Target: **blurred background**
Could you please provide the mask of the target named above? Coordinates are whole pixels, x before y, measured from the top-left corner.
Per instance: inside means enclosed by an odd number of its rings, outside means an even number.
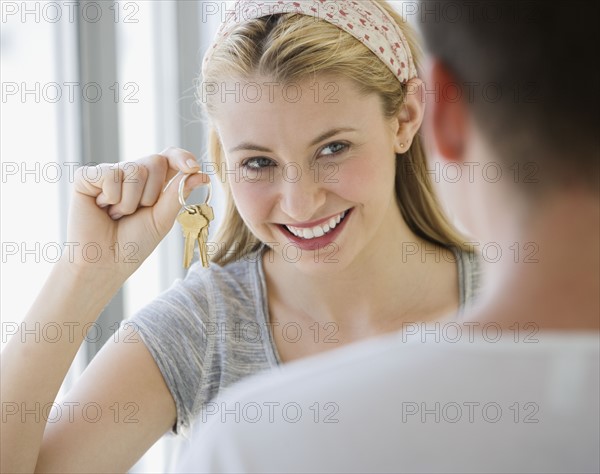
[[[202,56],[220,22],[219,2],[167,1],[115,1],[1,2],[1,81],[2,85],[0,153],[1,159],[1,231],[2,253],[1,280],[2,348],[28,310],[65,245],[68,207],[74,170],[83,164],[132,160],[175,146],[190,150],[199,160],[203,158],[205,136],[195,101],[195,82],[199,75]],[[101,347],[116,331],[119,323],[168,288],[176,278],[183,277],[181,230],[175,225],[170,234],[115,297],[99,319],[97,334],[89,334],[61,390],[65,391]],[[166,436],[130,472],[162,472],[169,460],[165,453],[176,450],[175,441]],[[210,229],[218,227],[220,199],[218,193],[211,201],[217,217]]]
[[[75,169],[81,165],[132,160],[175,146],[189,150],[200,160],[205,159],[206,136],[195,100],[195,83],[199,76],[202,57],[226,11],[225,2],[215,1],[111,1],[1,1],[1,82],[2,86],[0,154],[1,160],[1,235],[2,249],[1,282],[2,348],[26,313],[67,243],[66,231],[69,199]],[[64,393],[102,346],[116,331],[120,323],[169,287],[176,278],[183,277],[181,230],[175,227],[153,254],[127,282],[100,317],[96,334],[89,334],[58,396]],[[165,435],[130,472],[164,472],[179,447],[179,441]],[[213,232],[220,224],[222,198],[217,186],[212,199],[216,219],[210,227]],[[398,10],[416,2],[392,2]],[[190,202],[204,198],[203,191],[191,197]]]

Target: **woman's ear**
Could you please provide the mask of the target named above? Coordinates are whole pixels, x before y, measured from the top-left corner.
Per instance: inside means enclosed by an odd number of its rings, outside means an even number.
[[[401,106],[397,118],[397,127],[395,139],[394,149],[396,153],[405,153],[410,147],[415,136],[419,130],[423,121],[425,107],[423,85],[423,81],[418,78],[412,78],[407,84],[405,101]]]
[[[432,120],[432,130],[439,153],[446,159],[450,161],[463,161],[466,148],[468,124],[468,113],[467,106],[463,100],[456,98],[455,90],[462,90],[461,85],[440,60],[433,60],[430,75],[430,82],[426,90],[434,92],[434,100],[429,100]],[[443,91],[453,91],[447,94]]]

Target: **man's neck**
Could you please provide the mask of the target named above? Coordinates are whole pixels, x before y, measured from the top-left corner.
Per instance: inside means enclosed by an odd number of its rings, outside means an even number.
[[[600,203],[597,195],[579,191],[571,191],[547,199],[537,207],[523,227],[523,232],[515,238],[522,251],[525,243],[529,243],[528,252],[521,252],[518,258],[506,261],[498,267],[492,264],[488,290],[472,318],[491,321],[508,326],[515,323],[533,323],[541,329],[558,330],[600,330]]]

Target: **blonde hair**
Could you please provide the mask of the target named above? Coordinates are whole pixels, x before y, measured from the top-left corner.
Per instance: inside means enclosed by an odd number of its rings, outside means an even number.
[[[255,73],[283,84],[302,80],[317,74],[334,74],[352,79],[362,95],[378,94],[382,100],[385,117],[390,119],[396,116],[407,94],[407,89],[378,57],[359,41],[334,25],[305,15],[286,13],[251,20],[238,25],[215,49],[201,84],[220,83],[230,77],[252,77]],[[417,134],[407,152],[397,156],[395,187],[397,204],[407,225],[416,235],[438,245],[468,250],[464,239],[447,220],[434,194],[426,165],[426,156],[421,137]],[[221,243],[211,260],[221,266],[241,258],[258,249],[262,243],[250,231],[238,213],[226,177],[221,174],[226,198],[226,214],[214,241]],[[225,170],[225,156],[215,128],[210,125],[210,118],[218,109],[217,99],[207,96],[202,102],[204,112],[209,118],[208,156],[218,170]],[[378,2],[400,26],[410,47],[417,69],[420,70],[422,54],[416,40],[416,35],[406,22],[384,1]]]

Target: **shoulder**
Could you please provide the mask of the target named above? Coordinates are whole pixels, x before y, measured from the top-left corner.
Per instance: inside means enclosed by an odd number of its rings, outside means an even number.
[[[137,312],[129,321],[133,324],[160,327],[169,326],[168,331],[194,332],[201,330],[202,326],[210,322],[219,322],[224,318],[237,317],[252,310],[259,300],[260,283],[259,262],[255,255],[251,254],[226,265],[211,264],[208,268],[204,268],[200,262],[195,262],[190,268],[184,278],[176,279],[170,287]]]
[[[323,399],[354,400],[363,398],[387,397],[391,393],[427,397],[432,387],[442,388],[448,393],[467,395],[470,389],[463,384],[455,384],[457,377],[464,377],[464,381],[473,381],[472,385],[481,386],[491,393],[497,392],[510,379],[518,374],[528,377],[533,384],[556,374],[543,368],[557,365],[565,366],[566,353],[571,355],[569,362],[585,367],[586,377],[581,376],[582,381],[592,375],[593,381],[598,379],[600,360],[600,336],[596,333],[566,333],[541,331],[533,338],[515,341],[514,331],[507,331],[493,337],[489,336],[482,323],[463,327],[459,337],[441,337],[438,342],[428,333],[408,334],[403,331],[385,335],[366,341],[360,341],[332,351],[285,364],[276,373],[260,374],[238,384],[223,396],[224,402],[279,399],[308,400]],[[516,390],[523,389],[522,384],[509,384]],[[531,377],[534,366],[536,376]],[[479,377],[473,377],[474,372],[479,373]],[[502,368],[511,370],[503,373]]]
[[[126,324],[133,326],[150,352],[160,370],[176,404],[177,410],[176,432],[185,432],[203,405],[215,396],[221,388],[269,366],[261,339],[246,340],[233,330],[239,321],[255,320],[260,299],[255,294],[260,285],[257,281],[258,262],[250,257],[222,266],[213,263],[206,269],[198,262],[194,263],[183,279],[176,280],[169,288],[127,320]]]
[[[591,434],[583,447],[589,463],[596,449],[598,409],[590,416],[590,411],[598,397],[598,336],[541,338],[539,344],[515,344],[511,338],[500,344],[462,339],[460,343],[423,343],[420,338],[407,339],[402,333],[351,346],[288,365],[284,373],[258,376],[241,383],[221,398],[220,413],[240,411],[240,420],[230,424],[220,416],[209,417],[200,451],[185,461],[197,469],[201,465],[235,471],[247,465],[286,472],[290,465],[312,472],[373,469],[374,464],[383,471],[398,467],[398,459],[404,459],[406,472],[444,470],[440,462],[450,463],[456,471],[481,471],[500,446],[522,445],[532,438],[531,429],[540,428],[533,438],[541,440],[549,425],[559,429],[565,418],[564,407],[545,406],[545,424],[531,425],[527,431],[513,423],[515,400],[540,400],[540,391],[545,389],[550,400],[571,400],[567,408],[581,430]],[[564,379],[556,380],[556,370],[564,366],[562,355],[579,346],[573,365],[587,367],[574,380],[571,369],[563,372]],[[433,448],[443,454],[437,459],[414,457],[414,453]],[[518,469],[520,460],[507,460],[511,471]],[[540,441],[536,446],[541,454],[555,439],[545,445]],[[478,430],[470,429],[473,416],[477,416]],[[473,452],[484,453],[477,460],[468,456]],[[267,457],[263,446],[275,447]],[[531,457],[530,450],[520,450],[518,454]],[[488,406],[499,407],[500,411],[486,411]],[[491,421],[499,412],[503,419]],[[564,443],[572,435],[565,432]],[[356,426],[364,428],[360,430],[347,429]],[[458,415],[462,424],[456,424]]]
[[[161,294],[158,299],[173,301],[184,301],[193,303],[203,308],[211,308],[218,304],[225,304],[237,301],[255,300],[256,292],[260,289],[259,260],[255,252],[240,259],[222,266],[212,262],[207,269],[198,261],[192,265],[184,278],[176,280],[169,289]]]
[[[499,379],[499,372],[508,379],[518,374],[528,375],[534,384],[536,379],[531,377],[531,370],[534,366],[539,379],[547,377],[549,372],[542,367],[564,363],[565,354],[571,354],[571,360],[581,365],[585,361],[586,370],[597,379],[599,370],[600,336],[596,333],[571,334],[547,332],[540,332],[531,340],[523,338],[517,344],[513,331],[501,332],[500,336],[489,336],[483,323],[463,327],[459,337],[441,337],[438,342],[428,333],[408,334],[404,331],[385,335],[369,340],[356,342],[330,352],[284,364],[277,373],[260,374],[239,384],[223,397],[224,401],[287,399],[296,401],[322,399],[355,400],[363,397],[372,399],[378,394],[386,396],[384,388],[397,394],[427,397],[432,387],[443,388],[448,392],[464,395],[470,390],[463,384],[453,384],[457,377],[464,377],[464,381],[475,380],[475,385],[493,386],[492,393],[507,382]],[[513,371],[507,374],[501,370],[509,368]],[[473,378],[473,372],[479,372],[480,377]]]

